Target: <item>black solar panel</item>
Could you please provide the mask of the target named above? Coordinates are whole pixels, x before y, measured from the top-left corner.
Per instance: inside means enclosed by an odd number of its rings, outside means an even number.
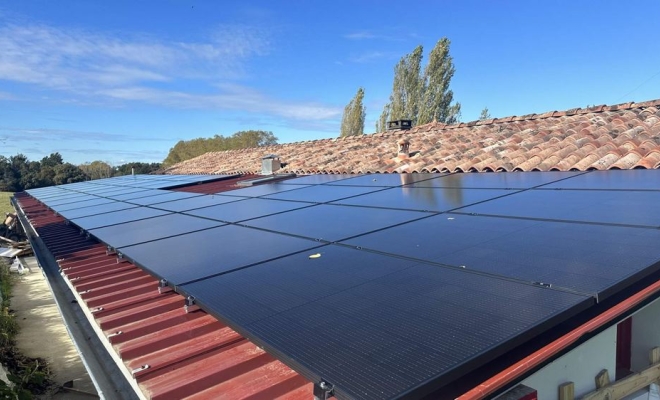
[[[300,177],[293,179],[288,179],[281,182],[283,184],[307,185],[314,184],[312,185],[327,183],[355,177],[357,175],[343,174],[320,174],[316,175],[311,175]]]
[[[71,210],[93,207],[106,204],[114,203],[115,201],[110,199],[93,196],[86,196],[80,200],[82,201],[74,202],[67,202],[64,204],[51,206],[50,204],[46,204],[58,213],[62,213],[66,211]]]
[[[182,212],[216,205],[243,200],[242,198],[228,196],[214,195],[205,195],[201,196],[193,197],[177,200],[154,204],[149,207],[176,212]]]
[[[442,174],[418,173],[414,174],[368,174],[333,182],[329,182],[328,185],[342,185],[357,186],[394,187],[403,185],[412,184],[441,176]]]
[[[168,214],[168,211],[166,211],[145,207],[137,207],[133,208],[84,217],[71,219],[71,221],[83,229],[87,230],[134,221],[157,216]]]
[[[218,175],[198,177],[137,175],[33,190],[29,193],[59,207],[73,207],[60,213],[156,276],[164,278],[184,294],[194,296],[198,304],[313,381],[333,383],[337,398],[375,398],[420,397],[462,376],[606,298],[627,289],[642,278],[660,270],[660,171],[597,171],[540,173],[319,175],[245,188],[210,196],[151,189],[218,179]],[[94,206],[95,201],[114,201]]]
[[[155,275],[166,279],[173,284],[177,285],[215,275],[300,251],[319,246],[317,242],[269,232],[231,225],[214,228],[119,249],[119,251]]]
[[[167,215],[153,217],[90,230],[89,232],[101,241],[116,248],[128,246],[183,234],[202,230],[222,225],[222,223],[205,219],[179,214],[169,214]]]
[[[163,191],[163,194],[145,197],[123,200],[129,203],[140,205],[150,205],[172,201],[176,200],[187,199],[195,197],[202,196],[202,194],[195,193],[181,192],[173,192]]]
[[[287,201],[269,200],[256,198],[252,198],[199,209],[185,212],[188,214],[220,221],[233,222],[237,222],[284,212],[311,206],[305,203]]]
[[[509,196],[462,209],[461,212],[489,215],[496,215],[599,223],[603,223],[660,227],[660,191],[615,191],[571,190],[542,190],[538,189],[523,192],[514,196]]]
[[[518,172],[486,173],[456,173],[430,179],[408,185],[412,187],[430,187],[453,188],[494,189],[527,189],[577,176],[585,173],[578,171],[573,171],[569,172]]]
[[[285,185],[281,183],[272,183],[270,184],[266,184],[244,188],[228,191],[223,192],[223,195],[239,196],[246,197],[257,197],[277,193],[293,190],[298,190],[301,188],[305,187],[305,185]]]
[[[318,205],[289,212],[251,220],[244,222],[245,225],[301,236],[316,240],[335,241],[417,219],[426,217],[430,214],[420,212],[343,206],[325,205]]]
[[[594,301],[588,297],[448,269],[331,245],[223,275],[184,285],[182,289],[204,307],[273,353],[279,354],[314,381],[324,380],[333,384],[337,398],[394,398],[433,382],[434,386],[449,383],[453,374],[484,362],[525,338],[531,330],[535,331],[586,308]],[[311,254],[320,254],[318,258],[309,259]]]
[[[373,192],[385,189],[381,187],[338,186],[320,185],[315,186],[307,187],[297,190],[287,191],[270,195],[264,196],[264,198],[273,199],[288,200],[318,203],[328,202]]]
[[[561,181],[544,186],[543,188],[559,189],[577,189],[600,190],[660,190],[660,176],[653,170],[613,170],[581,174],[570,179]]]
[[[136,207],[136,206],[131,204],[120,202],[115,202],[94,206],[74,209],[58,212],[60,214],[65,218],[70,220],[83,217],[101,214],[116,211],[128,209]]]
[[[344,243],[397,255],[487,273],[530,283],[537,282],[597,296],[602,299],[633,281],[660,269],[660,254],[657,249],[657,244],[660,240],[660,231],[652,229],[591,225],[463,215],[443,214],[414,223],[407,224],[351,239]],[[439,238],[435,242],[428,238]]]
[[[432,188],[413,188],[402,187],[394,188],[338,201],[332,204],[338,204],[406,209],[414,210],[439,212],[452,210],[499,197],[506,196],[516,193],[516,190],[478,189]]]

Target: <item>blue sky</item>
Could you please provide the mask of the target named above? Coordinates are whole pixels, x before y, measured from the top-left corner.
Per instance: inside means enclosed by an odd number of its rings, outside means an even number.
[[[660,45],[657,39],[660,2],[655,0],[629,2],[611,1],[302,1],[104,1],[23,1],[0,2],[0,155],[24,154],[35,160],[57,151],[72,163],[101,160],[116,164],[132,161],[160,162],[177,140],[232,134],[238,130],[259,129],[272,131],[282,143],[338,136],[342,110],[360,86],[364,87],[367,112],[366,132],[370,133],[391,91],[393,68],[398,59],[422,43],[427,54],[440,37],[449,37],[456,70],[451,86],[456,100],[462,104],[462,121],[474,121],[485,106],[496,117],[660,98]]]

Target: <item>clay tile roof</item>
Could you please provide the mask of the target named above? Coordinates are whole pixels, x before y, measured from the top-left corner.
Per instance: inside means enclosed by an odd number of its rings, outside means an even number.
[[[556,111],[450,125],[435,122],[414,127],[409,130],[398,130],[345,138],[333,138],[222,152],[211,152],[168,168],[163,172],[172,174],[257,173],[261,170],[260,159],[267,154],[277,154],[286,165],[281,171],[300,174],[319,173],[406,173],[426,171],[453,172],[579,170],[604,169],[660,168],[660,99],[637,103],[627,103],[610,106],[602,105],[588,108]],[[410,142],[410,157],[397,157],[397,144],[406,139]]]

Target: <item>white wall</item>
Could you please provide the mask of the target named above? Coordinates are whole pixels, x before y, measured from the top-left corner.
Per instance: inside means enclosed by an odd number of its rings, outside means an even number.
[[[522,383],[537,390],[539,400],[558,400],[558,385],[570,381],[575,383],[575,393],[576,397],[583,395],[595,389],[595,376],[603,369],[607,369],[613,381],[616,368],[616,326],[612,326],[553,362],[549,364],[526,379]]]
[[[655,301],[633,315],[632,320],[632,342],[631,351],[632,355],[631,364],[633,371],[639,371],[649,367],[649,351],[654,347],[660,346],[660,300]]]

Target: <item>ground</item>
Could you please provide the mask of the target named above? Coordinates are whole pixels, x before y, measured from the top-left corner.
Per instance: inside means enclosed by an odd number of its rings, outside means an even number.
[[[0,219],[4,219],[2,217],[4,217],[5,213],[14,211],[12,206],[9,200],[11,196],[12,198],[13,193],[9,192],[0,192],[0,215]],[[3,222],[1,221],[0,221],[1,224]]]
[[[92,399],[96,397],[96,391],[67,332],[45,278],[39,269],[23,276],[14,284],[11,305],[20,327],[20,331],[16,338],[16,344],[19,351],[26,356],[43,358],[48,361],[55,383],[60,386],[67,382],[72,380],[74,390],[91,393],[92,396],[81,393],[69,392],[60,392],[51,396],[41,397],[48,399]]]

